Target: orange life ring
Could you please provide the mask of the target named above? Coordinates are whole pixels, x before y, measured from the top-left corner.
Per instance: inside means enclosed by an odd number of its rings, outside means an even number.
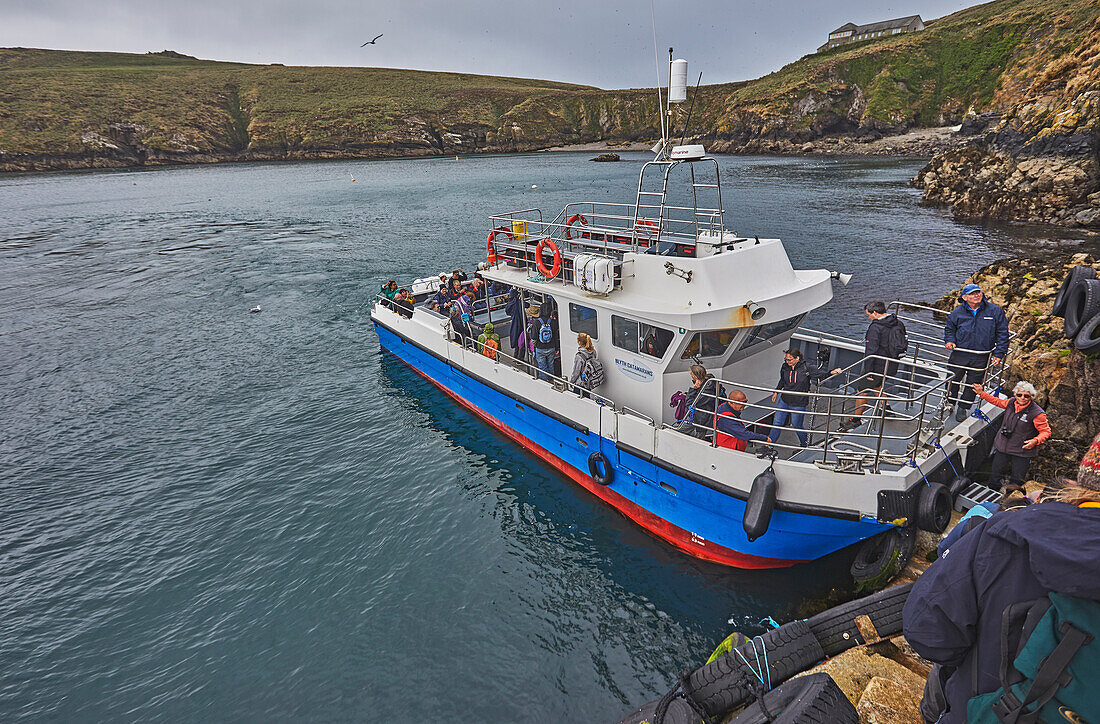
[[[581,225],[588,226],[588,219],[583,215],[578,213],[573,215],[567,220],[564,232],[564,237],[567,239],[572,239],[571,228],[573,224],[579,221]],[[580,238],[584,238],[583,233]]]
[[[536,267],[541,274],[548,279],[555,278],[561,270],[562,260],[561,254],[555,243],[548,237],[539,241],[535,251],[535,255]],[[543,261],[543,252],[547,247],[553,252],[553,266],[549,269],[546,268]]]
[[[506,227],[497,227],[490,232],[487,239],[487,261],[489,265],[494,266],[497,264],[498,258],[493,242],[498,233],[505,233],[510,241],[514,238],[511,230]]]

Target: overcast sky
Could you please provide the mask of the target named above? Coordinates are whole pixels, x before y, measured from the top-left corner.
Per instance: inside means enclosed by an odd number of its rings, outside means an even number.
[[[655,71],[650,0],[561,0],[490,2],[486,0],[31,0],[0,0],[0,46],[138,52],[172,50],[206,59],[295,65],[371,66],[469,72],[557,80],[609,88],[652,87]],[[693,84],[702,70],[704,84],[757,78],[816,49],[831,30],[849,21],[859,24],[918,14],[927,22],[977,3],[958,0],[653,0],[663,65],[667,65],[667,48],[674,45],[677,57],[689,59],[689,78]],[[376,45],[360,48],[359,44],[382,32]]]

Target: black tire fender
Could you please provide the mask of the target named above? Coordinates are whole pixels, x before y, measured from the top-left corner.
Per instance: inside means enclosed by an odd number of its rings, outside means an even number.
[[[777,491],[777,480],[773,469],[770,465],[754,479],[746,504],[743,520],[743,528],[750,543],[754,541],[767,532],[775,506]]]
[[[951,493],[941,484],[934,483],[920,487],[915,519],[917,526],[923,530],[938,534],[945,530],[950,522],[952,507]]]
[[[857,585],[857,590],[877,591],[884,586],[905,567],[912,555],[915,544],[916,534],[912,526],[893,528],[866,540],[861,544],[851,567],[851,574]]]
[[[619,724],[698,724],[700,718],[681,696],[673,699],[667,709],[663,718],[658,722],[655,715],[661,700],[652,701],[643,705],[620,720]]]
[[[829,674],[820,672],[788,681],[767,693],[732,720],[732,724],[826,724],[858,724],[860,718],[855,708]]]
[[[1079,280],[1096,278],[1096,270],[1090,267],[1076,266],[1070,270],[1058,291],[1054,300],[1051,315],[1064,317],[1071,290]]]
[[[759,685],[755,669],[775,686],[824,658],[823,650],[805,620],[798,620],[771,630],[712,662],[693,671],[683,683],[683,695],[698,709],[711,717],[722,715],[747,701]],[[762,651],[767,652],[767,666],[765,670]]]
[[[1073,340],[1081,330],[1087,321],[1100,312],[1100,279],[1084,279],[1078,281],[1071,288],[1065,309],[1064,324],[1064,336]]]
[[[865,642],[854,621],[859,616],[867,616],[881,637],[896,635],[902,631],[902,611],[913,584],[908,583],[890,587],[865,597],[834,607],[812,617],[807,622],[828,658]]]
[[[1085,322],[1074,339],[1074,345],[1077,350],[1084,354],[1090,354],[1100,350],[1100,312]]]
[[[614,471],[607,457],[600,451],[595,451],[588,457],[588,464],[590,475],[600,485],[607,486],[611,484],[614,476]]]
[[[949,487],[949,493],[953,502],[958,496],[958,495],[971,485],[972,481],[964,472],[953,479]]]

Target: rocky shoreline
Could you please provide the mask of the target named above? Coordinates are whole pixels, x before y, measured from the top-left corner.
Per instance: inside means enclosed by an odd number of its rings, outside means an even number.
[[[433,139],[405,139],[388,144],[302,149],[282,148],[211,151],[182,148],[176,152],[150,148],[140,142],[138,130],[119,127],[108,137],[86,138],[86,152],[65,154],[21,154],[0,152],[0,172],[32,172],[274,161],[343,160],[374,160],[510,153],[563,152],[649,151],[657,139],[637,141],[615,139],[582,143],[564,144],[533,140],[503,146],[487,143],[485,138],[466,138],[459,134],[443,143],[435,143]],[[957,136],[958,126],[918,129],[894,135],[863,136],[851,135],[827,136],[804,142],[796,139],[754,140],[743,145],[698,136],[691,141],[706,144],[707,150],[717,154],[750,155],[754,154],[898,157],[928,157],[940,152],[958,147],[968,139]]]

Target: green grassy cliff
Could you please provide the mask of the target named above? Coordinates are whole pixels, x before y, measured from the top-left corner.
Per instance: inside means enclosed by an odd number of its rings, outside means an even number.
[[[0,170],[89,167],[229,160],[401,156],[528,150],[575,142],[645,140],[659,136],[655,93],[646,89],[610,91],[549,81],[387,69],[263,66],[200,60],[168,52],[145,55],[18,49],[0,49]],[[920,126],[957,123],[969,112],[1012,110],[1029,92],[1033,80],[1078,50],[1100,13],[1095,0],[996,0],[929,23],[926,31],[855,44],[808,56],[756,81],[700,88],[691,130],[720,152],[782,151],[826,135],[874,136]]]

